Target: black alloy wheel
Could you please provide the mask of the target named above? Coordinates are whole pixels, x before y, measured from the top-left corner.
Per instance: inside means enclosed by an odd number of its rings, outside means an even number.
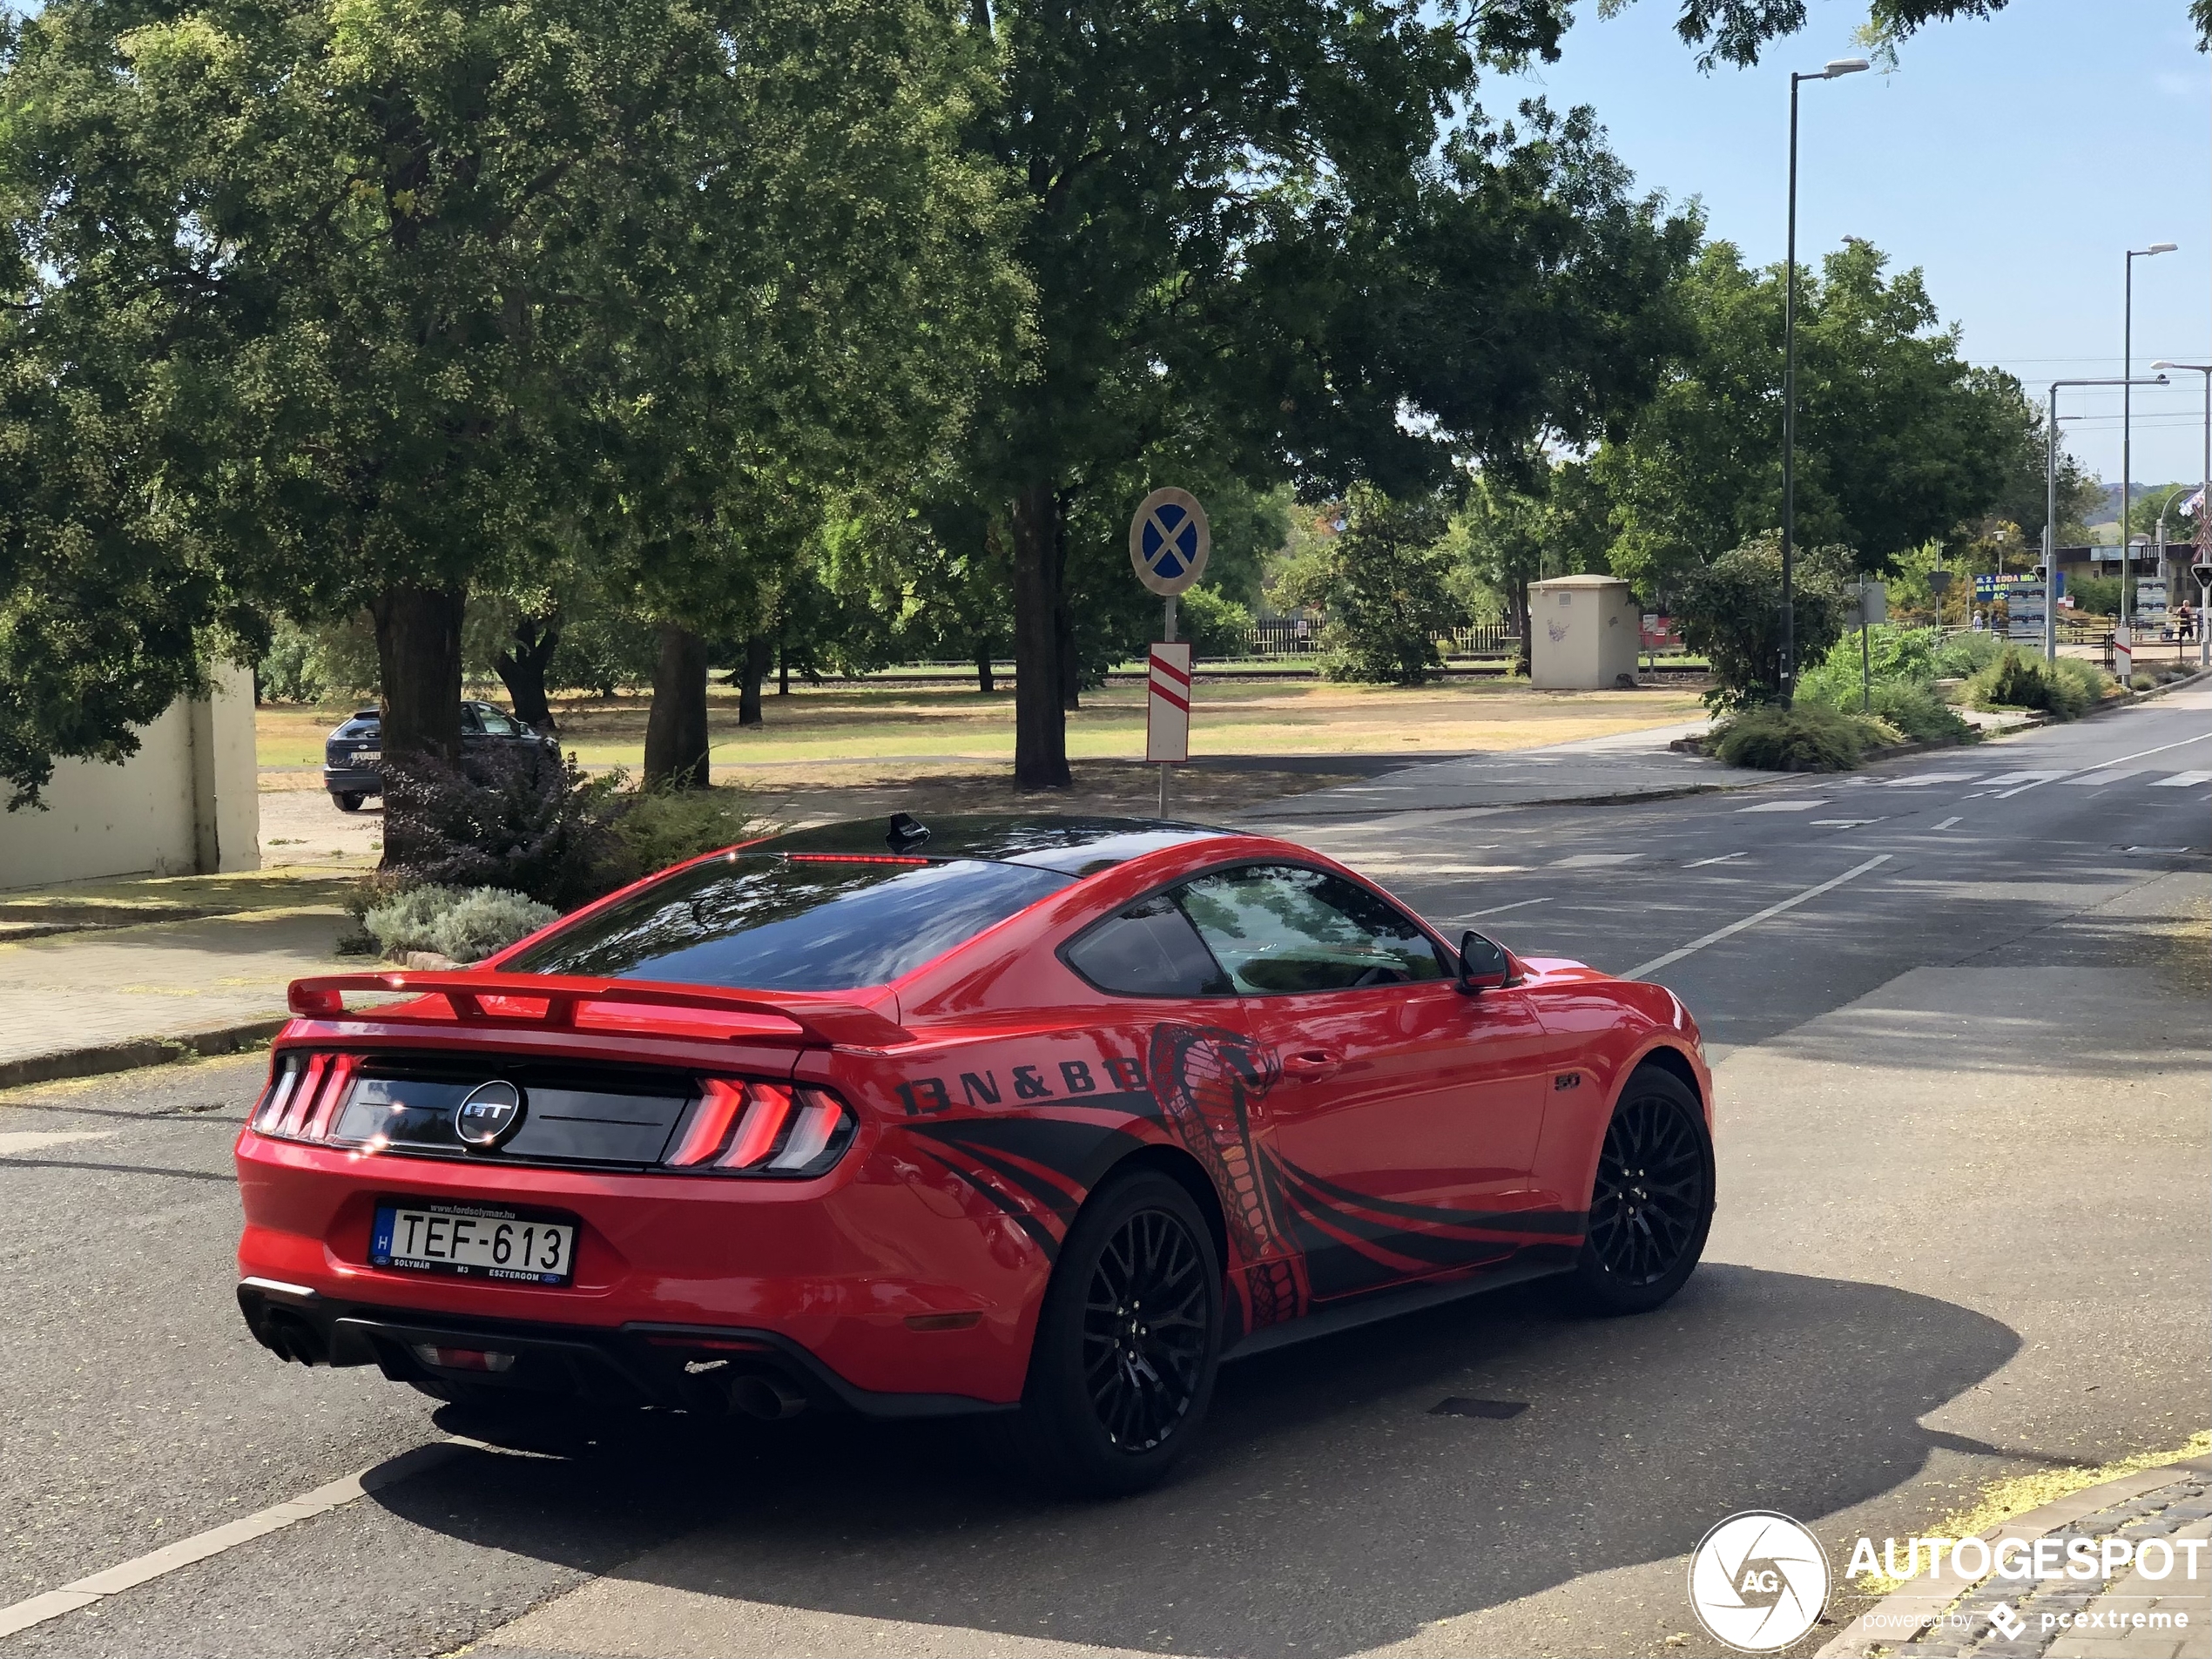
[[[1600,1150],[1584,1245],[1575,1275],[1583,1298],[1607,1312],[1642,1312],[1658,1305],[1681,1288],[1702,1254],[1713,1211],[1712,1157],[1695,1094],[1670,1073],[1648,1068],[1633,1075],[1613,1115]]]
[[[1124,1452],[1148,1452],[1174,1435],[1196,1398],[1207,1357],[1208,1299],[1205,1267],[1197,1242],[1178,1215],[1150,1208],[1133,1213],[1107,1243],[1092,1275],[1083,1318],[1083,1366],[1094,1410],[1110,1443]]]
[[[1091,1195],[1062,1242],[1040,1311],[1021,1409],[995,1420],[990,1432],[1046,1486],[1062,1493],[1107,1497],[1136,1492],[1157,1482],[1194,1441],[1211,1401],[1221,1340],[1223,1274],[1212,1231],[1189,1190],[1164,1171],[1146,1168],[1109,1179]]]
[[[347,792],[334,793],[331,798],[340,810],[349,813],[360,811],[365,799],[365,795],[360,792]]]

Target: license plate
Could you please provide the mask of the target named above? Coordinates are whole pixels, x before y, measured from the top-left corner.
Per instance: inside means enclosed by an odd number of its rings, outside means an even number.
[[[381,750],[361,750],[355,752],[353,758],[355,764],[361,765],[381,763]]]
[[[376,1209],[368,1258],[375,1266],[541,1285],[566,1285],[572,1282],[576,1224],[490,1207],[432,1204],[422,1205],[381,1204]]]

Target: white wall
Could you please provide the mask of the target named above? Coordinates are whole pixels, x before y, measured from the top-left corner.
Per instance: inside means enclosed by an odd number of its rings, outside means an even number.
[[[121,766],[64,759],[43,795],[47,810],[0,811],[0,890],[130,873],[188,874],[258,869],[258,783],[251,671],[227,663],[213,670],[212,698],[179,701],[139,732],[141,750]]]

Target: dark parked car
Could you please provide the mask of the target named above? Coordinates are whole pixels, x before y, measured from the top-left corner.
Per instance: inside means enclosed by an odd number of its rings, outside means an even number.
[[[382,796],[381,711],[373,707],[361,709],[328,735],[326,744],[325,785],[334,802],[344,812],[358,812],[367,796]],[[491,745],[526,744],[554,748],[553,741],[489,704],[464,701],[460,711],[464,751],[478,751]]]

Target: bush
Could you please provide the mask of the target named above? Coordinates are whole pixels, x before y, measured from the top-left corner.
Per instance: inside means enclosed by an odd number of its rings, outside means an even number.
[[[556,919],[559,913],[518,893],[491,887],[464,889],[435,884],[415,887],[367,910],[363,924],[387,957],[399,959],[416,951],[434,952],[462,964],[481,961]]]
[[[609,888],[747,839],[749,820],[733,803],[731,792],[691,790],[640,789],[614,797],[613,833],[622,850],[619,867],[609,871]]]
[[[458,768],[421,755],[387,758],[387,848],[401,879],[410,887],[497,887],[566,909],[617,886],[627,860],[611,826],[619,778],[587,778],[576,765],[540,748],[503,745],[467,757]]]
[[[2111,679],[2094,664],[2067,658],[2047,665],[2040,657],[2017,647],[2008,647],[1967,681],[1967,699],[1973,707],[1986,709],[2026,709],[2048,711],[2060,718],[2072,720],[2094,707],[2104,696]]]
[[[1759,536],[1685,574],[1672,607],[1690,651],[1707,657],[1717,684],[1704,699],[1714,709],[1746,709],[1777,701],[1780,694],[1781,562],[1777,538]],[[1792,584],[1795,644],[1799,664],[1820,659],[1842,631],[1844,601],[1841,585],[1850,569],[1849,553],[1841,548],[1804,549],[1795,564]]]
[[[1770,705],[1743,711],[1726,721],[1715,735],[1714,753],[1728,765],[1783,772],[1831,772],[1850,770],[1858,765],[1870,741],[1891,740],[1892,732],[1881,725],[1813,703],[1784,709]]]
[[[1180,596],[1177,604],[1177,636],[1192,642],[1197,659],[1218,661],[1244,656],[1254,618],[1244,605],[1211,589],[1194,586]]]
[[[1966,631],[1951,636],[1938,647],[1934,654],[1933,665],[1937,678],[1970,678],[1993,662],[2006,648],[2001,638],[1988,632]]]

